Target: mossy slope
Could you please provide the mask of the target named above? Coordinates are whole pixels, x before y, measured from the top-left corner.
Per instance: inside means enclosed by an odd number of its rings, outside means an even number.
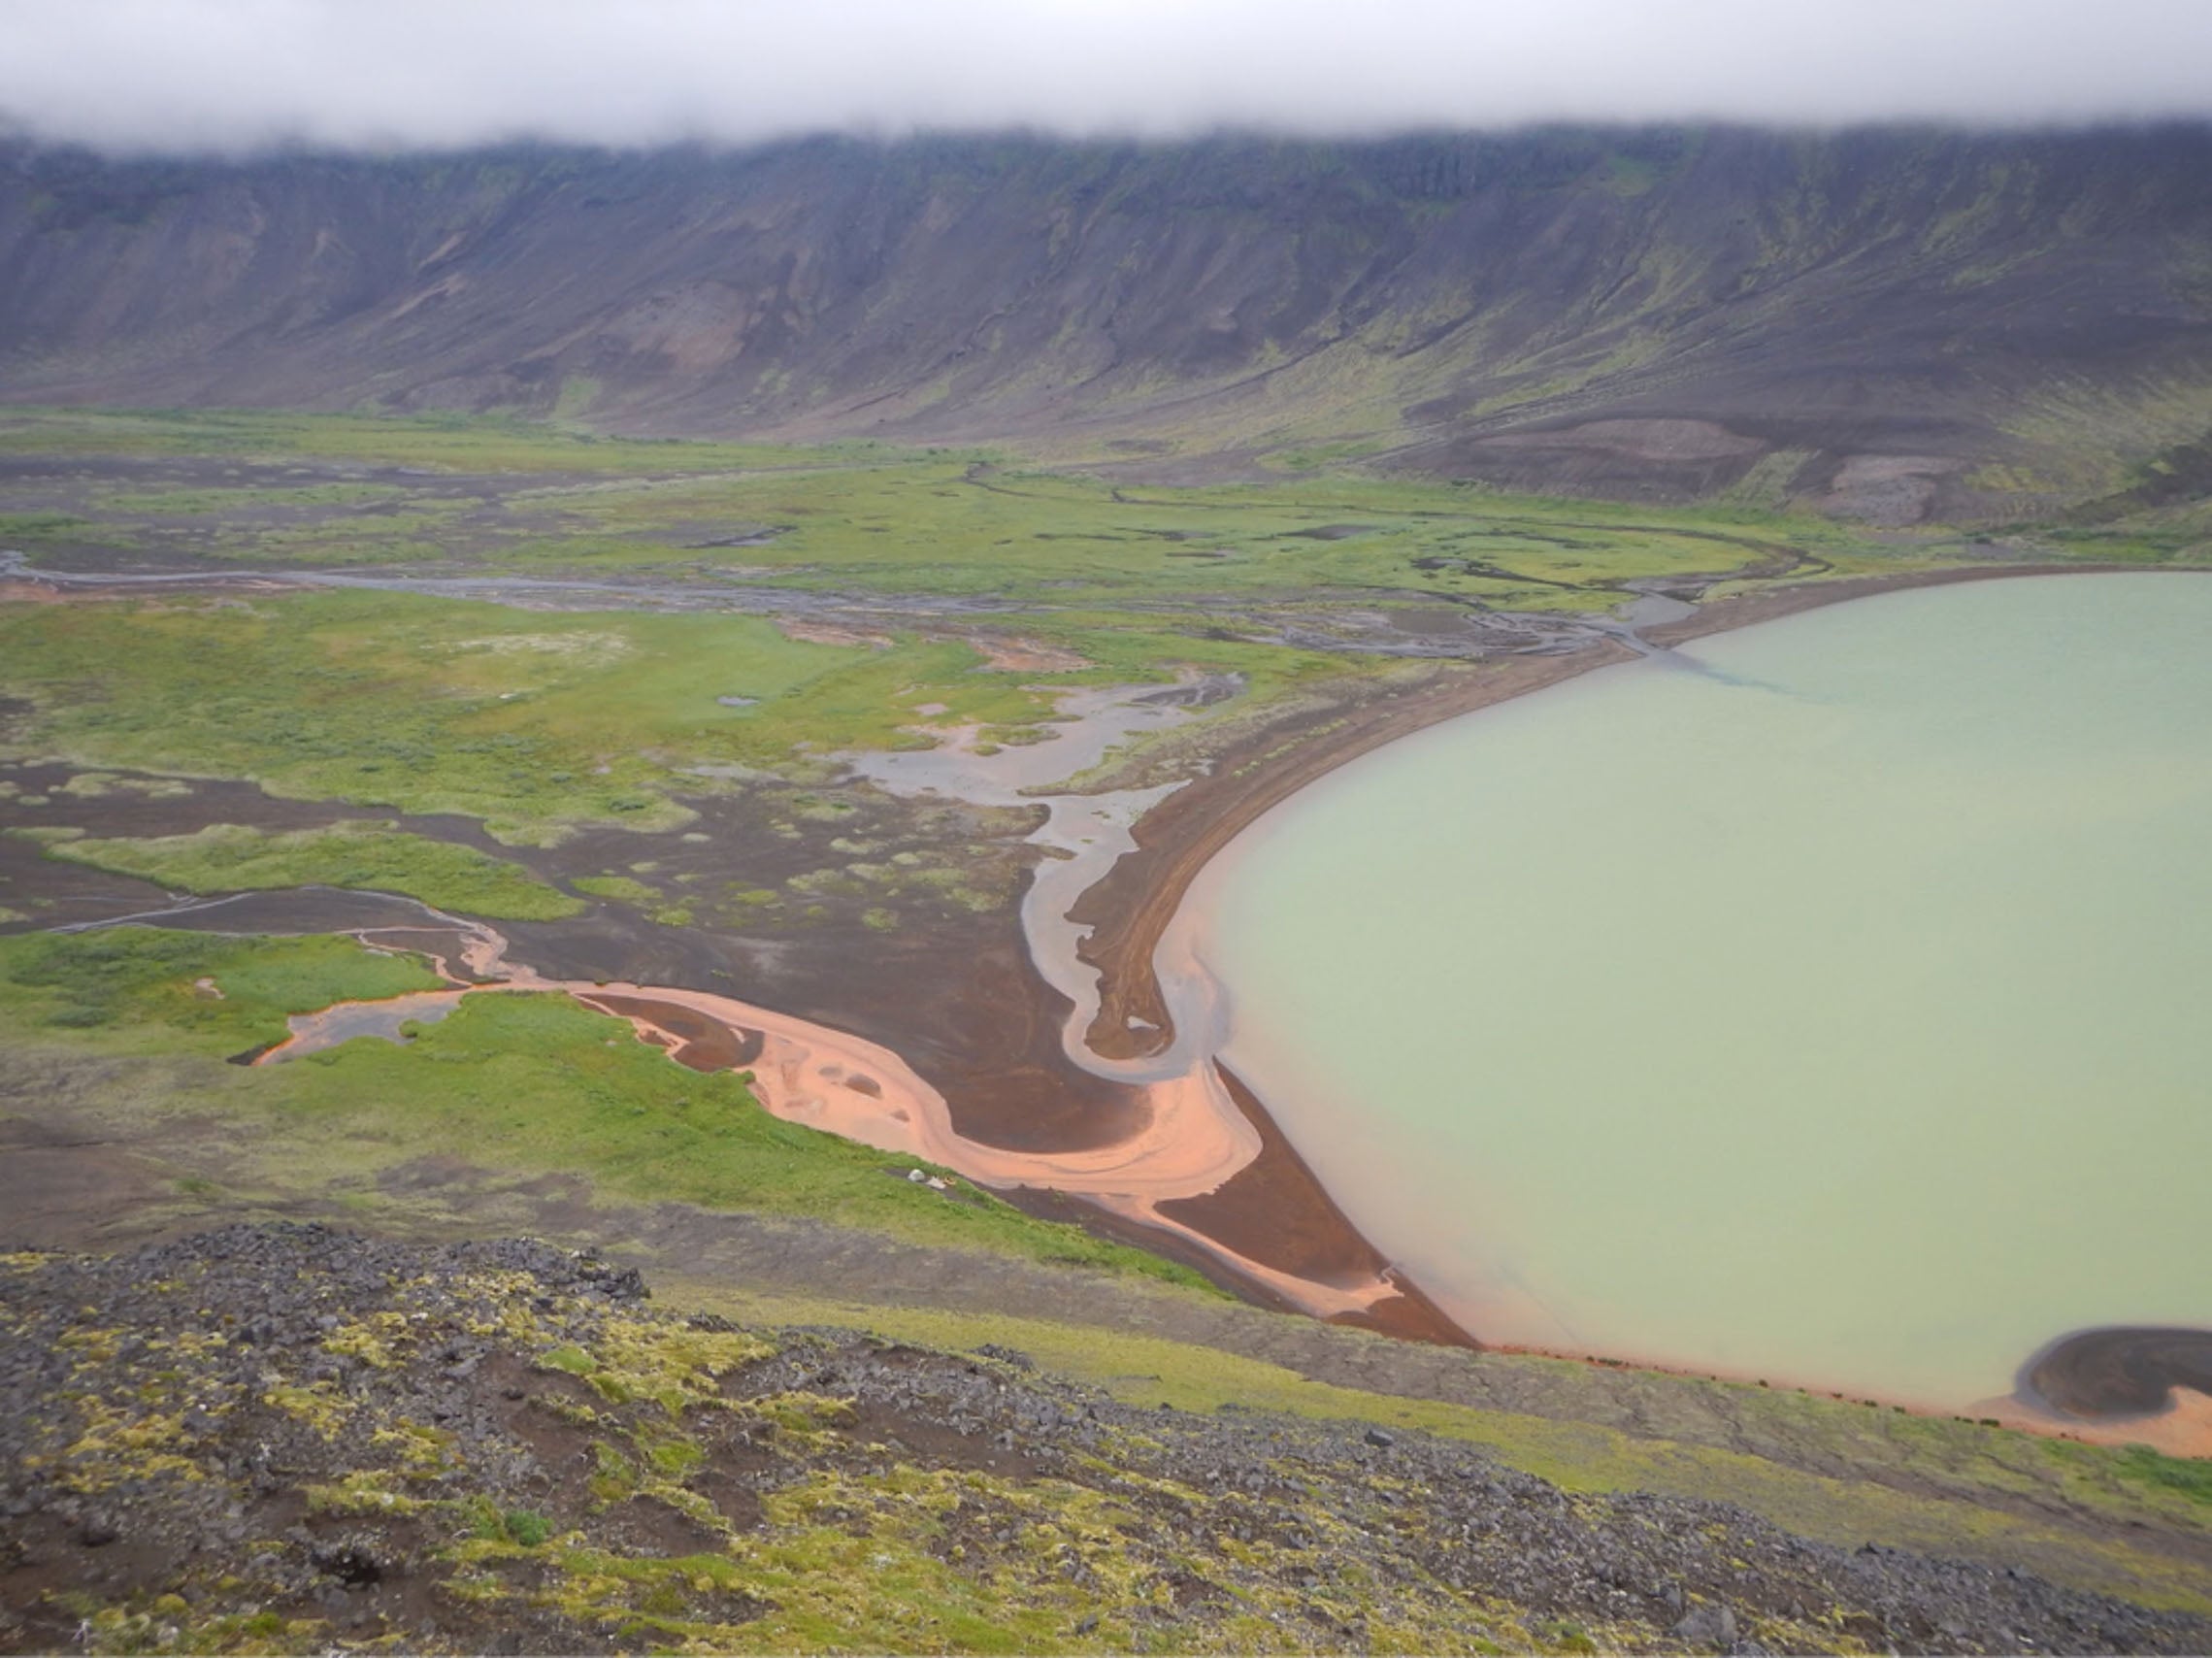
[[[2201,1649],[2212,1625],[1992,1571],[1898,1553],[1829,1550],[1726,1506],[1637,1496],[1577,1497],[1440,1440],[1253,1412],[1146,1411],[1045,1376],[1003,1347],[957,1356],[830,1331],[773,1331],[651,1311],[635,1274],[524,1242],[411,1248],[303,1227],[238,1227],[104,1261],[24,1254],[0,1259],[0,1470],[17,1521],[0,1538],[0,1643],[116,1651],[477,1650],[496,1640],[562,1650],[851,1651],[1681,1650],[1754,1640],[1769,1650]]]

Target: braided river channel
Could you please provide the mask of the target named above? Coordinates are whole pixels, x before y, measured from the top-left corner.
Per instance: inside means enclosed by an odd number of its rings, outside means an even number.
[[[1353,762],[1263,818],[1205,873],[1185,912],[1231,1003],[1227,1055],[1364,1231],[1468,1327],[1493,1342],[1665,1363],[1954,1409],[2007,1392],[2030,1354],[2091,1325],[2212,1327],[2212,576],[2173,573],[1995,580],[1890,593],[1771,621],[1582,678],[1448,723]]]

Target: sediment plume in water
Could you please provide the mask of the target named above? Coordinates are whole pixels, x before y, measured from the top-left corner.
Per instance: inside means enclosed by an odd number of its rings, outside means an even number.
[[[2024,1401],[2060,1415],[2088,1420],[2151,1416],[2174,1409],[2177,1389],[2212,1397],[2212,1330],[2162,1327],[2118,1327],[2082,1331],[2063,1338],[2032,1358],[2021,1373],[2019,1394]]]

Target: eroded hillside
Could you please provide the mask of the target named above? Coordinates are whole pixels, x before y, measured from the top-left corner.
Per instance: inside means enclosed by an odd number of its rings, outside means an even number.
[[[240,163],[129,162],[18,149],[0,170],[0,392],[13,400],[508,411],[646,434],[996,440],[1164,476],[1348,460],[1560,492],[1794,502],[1882,523],[2017,515],[2142,486],[2141,467],[2212,427],[2212,132],[2183,128],[2032,136],[1870,132],[1817,138],[1738,131],[1505,134],[1326,146],[1231,140],[1166,148],[949,139],[882,146],[826,139],[731,154],[521,151],[397,160],[297,156]]]

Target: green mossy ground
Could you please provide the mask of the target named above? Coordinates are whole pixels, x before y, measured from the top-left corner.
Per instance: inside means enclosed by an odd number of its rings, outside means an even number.
[[[347,939],[325,937],[250,939],[131,927],[73,935],[24,934],[0,940],[0,1018],[23,1038],[40,1031],[83,1033],[77,1040],[142,1049],[181,1050],[219,1057],[284,1038],[284,1018],[350,1000],[375,1000],[442,987],[443,982],[416,958],[369,951]]]
[[[811,451],[607,440],[496,419],[20,411],[0,414],[0,453],[198,457],[207,481],[187,489],[74,485],[70,511],[21,511],[16,541],[59,560],[103,562],[117,547],[174,568],[380,566],[435,575],[550,575],[710,588],[725,581],[820,595],[819,621],[856,602],[927,600],[939,608],[915,619],[871,620],[830,644],[794,638],[759,616],[601,611],[555,615],[405,594],[343,591],[0,608],[0,692],[36,705],[0,751],[162,772],[255,779],[281,795],[473,815],[511,840],[545,840],[579,823],[680,827],[698,765],[809,776],[836,750],[916,746],[958,724],[1018,742],[1050,713],[1050,686],[1161,680],[1179,671],[1241,675],[1245,706],[1374,673],[1375,660],[1318,641],[1348,608],[1448,623],[1452,608],[1591,613],[1617,607],[1627,580],[1758,567],[1805,579],[1908,571],[1990,555],[1942,529],[1870,535],[1827,519],[1723,502],[1683,509],[1521,497],[1343,471],[1359,457],[1330,453],[1278,480],[1170,487],[1000,466],[977,452],[838,446]],[[2019,557],[2202,561],[2203,540],[2119,524],[2022,542]],[[991,670],[990,651],[1007,640],[1046,647],[1085,665],[1047,673]],[[365,464],[411,469],[419,480],[331,481],[315,469]]]
[[[244,825],[214,825],[189,835],[134,839],[75,839],[51,843],[49,855],[148,879],[174,890],[204,894],[314,885],[398,893],[439,908],[497,919],[551,920],[578,914],[586,907],[518,868],[470,847],[401,832],[389,824],[350,821],[316,829],[269,834]]]
[[[241,604],[214,600],[66,607],[0,605],[0,689],[37,707],[0,754],[67,756],[85,764],[257,780],[273,794],[479,817],[496,836],[517,842],[555,840],[578,823],[670,831],[692,817],[676,795],[711,793],[720,785],[692,767],[816,776],[833,750],[927,746],[916,729],[973,724],[1017,740],[1052,713],[1049,691],[1030,688],[1030,677],[984,672],[982,654],[960,641],[912,638],[881,647],[793,642],[765,619],[730,615],[547,614],[405,594],[311,593]],[[1235,647],[1140,636],[1115,644],[1135,657],[1110,675],[1166,678],[1166,661],[1214,668],[1239,660]],[[1329,671],[1325,659],[1276,651],[1289,678]]]
[[[1253,1538],[1243,1498],[1139,1471],[1158,1447],[1130,1429],[1095,1431],[1058,1477],[941,1464],[857,1429],[851,1398],[748,1377],[771,1359],[861,1362],[891,1350],[581,1306],[520,1272],[390,1277],[385,1310],[351,1307],[322,1290],[315,1305],[336,1308],[307,1351],[272,1350],[253,1391],[223,1367],[245,1322],[213,1305],[183,1329],[72,1327],[62,1341],[76,1357],[73,1421],[37,1462],[71,1498],[99,1504],[217,1480],[223,1439],[249,1416],[281,1424],[287,1464],[314,1468],[302,1488],[311,1531],[392,1558],[393,1526],[413,1542],[408,1575],[434,1583],[450,1650],[496,1627],[565,1628],[597,1644],[705,1651],[1242,1651],[1273,1649],[1315,1618],[1389,1650],[1590,1650],[1584,1627],[1413,1575],[1341,1567],[1394,1499],[1378,1488],[1375,1514],[1314,1510],[1297,1539]],[[347,1643],[347,1632],[284,1593],[281,1559],[305,1552],[286,1540],[252,1539],[240,1574],[186,1567],[167,1592],[121,1599],[59,1590],[86,1650],[284,1653]],[[520,1502],[507,1447],[416,1414],[399,1380],[454,1342],[525,1359],[523,1432],[544,1455],[546,1434],[575,1444],[587,1473],[548,1464]],[[757,1518],[738,1521],[702,1481],[736,1453],[758,1472]],[[652,1512],[688,1536],[682,1553],[624,1544],[624,1521]],[[154,1290],[178,1298],[220,1299],[188,1268]],[[0,1258],[0,1273],[32,1274],[41,1256]]]
[[[2212,1611],[2212,1583],[2197,1567],[2122,1541],[2095,1542],[2053,1517],[2070,1513],[2121,1531],[2146,1520],[2212,1540],[2203,1463],[2164,1457],[2145,1446],[2111,1448],[1809,1395],[1689,1377],[1651,1376],[1648,1426],[1632,1431],[1554,1414],[1482,1408],[1322,1382],[1266,1359],[1127,1331],[1025,1317],[758,1293],[677,1279],[672,1297],[753,1323],[859,1327],[886,1340],[969,1349],[985,1346],[1022,1351],[1052,1371],[1104,1388],[1127,1404],[1199,1413],[1246,1409],[1427,1432],[1478,1444],[1504,1463],[1579,1493],[1650,1491],[1740,1504],[1799,1533],[1850,1548],[1865,1542],[2032,1564],[2058,1578],[2195,1611]],[[1702,1426],[1699,1394],[1726,1394],[1727,1444],[1669,1435],[1660,1424],[1680,1413],[1685,1431]],[[1481,1361],[1556,1376],[1565,1401],[1587,1366],[1517,1356]],[[1618,1415],[1619,1401],[1589,1397],[1590,1416]]]

